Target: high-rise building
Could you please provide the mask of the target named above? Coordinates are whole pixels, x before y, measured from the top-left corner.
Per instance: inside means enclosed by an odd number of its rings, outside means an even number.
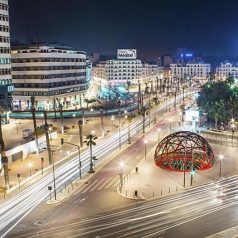
[[[49,44],[35,44],[33,45],[24,45],[14,46],[12,49],[12,77],[15,89],[13,100],[14,108],[22,110],[31,108],[31,99],[34,98],[36,108],[40,110],[48,110],[57,109],[63,106],[64,108],[77,107],[81,107],[86,92],[89,87],[89,80],[91,76],[89,71],[91,67],[86,61],[86,52],[75,50],[69,47]]]
[[[0,111],[6,111],[10,109],[11,107],[11,94],[14,89],[13,84],[12,86],[11,69],[11,64],[10,43],[10,38],[9,17],[9,13],[8,0],[0,0]]]

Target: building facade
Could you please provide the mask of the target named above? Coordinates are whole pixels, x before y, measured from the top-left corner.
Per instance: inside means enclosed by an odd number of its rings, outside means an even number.
[[[86,58],[86,52],[74,50],[69,47],[45,44],[36,44],[34,45],[22,45],[13,47],[11,54],[12,58],[12,78],[15,89],[13,97],[14,108],[20,110],[31,109],[31,101],[33,96],[35,101],[35,105],[38,110],[50,110],[60,108],[81,107],[83,102],[84,96],[89,86]]]
[[[127,84],[128,80],[133,86],[133,84],[137,84],[138,80],[141,79],[142,75],[142,65],[141,60],[137,59],[136,50],[132,49],[133,50],[127,49],[125,50],[118,50],[117,55],[117,59],[113,59],[105,61],[103,61],[96,65],[93,69],[93,76],[97,78],[106,80],[109,85],[114,86],[119,85],[123,85]]]
[[[190,63],[188,64],[172,64],[170,65],[171,73],[171,77],[175,77],[180,79],[184,79],[186,77],[195,77],[200,80],[204,80],[208,78],[211,70],[211,66],[210,64],[202,63]]]
[[[138,80],[142,77],[142,65],[141,60],[134,59],[130,60],[124,60],[120,60],[116,59],[118,60],[111,60],[107,61],[107,73],[106,71],[108,82],[109,80],[109,84],[114,85],[126,84],[129,81],[133,86],[133,84],[137,84]]]
[[[163,73],[163,67],[159,67],[159,66],[155,64],[151,64],[145,63],[142,65],[142,78],[149,78],[161,76]]]
[[[94,77],[101,79],[105,79],[106,81],[107,77],[107,62],[105,61],[101,61],[101,62],[97,64],[97,65],[93,67],[93,77]]]
[[[216,74],[218,78],[218,79],[223,80],[224,80],[230,75],[232,75],[237,81],[238,77],[238,66],[228,62],[224,63],[221,63],[219,67],[216,68]]]
[[[11,69],[11,64],[10,43],[10,37],[9,18],[9,14],[8,1],[6,0],[0,0],[0,111],[5,111],[10,110],[11,106],[11,93],[13,92],[14,88],[12,84]]]

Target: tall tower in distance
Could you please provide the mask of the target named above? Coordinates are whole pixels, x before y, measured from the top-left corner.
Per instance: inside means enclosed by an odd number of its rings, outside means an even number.
[[[11,108],[11,94],[14,89],[13,84],[12,86],[11,67],[11,63],[10,42],[10,37],[9,16],[9,11],[8,0],[0,0],[0,112],[7,111]]]

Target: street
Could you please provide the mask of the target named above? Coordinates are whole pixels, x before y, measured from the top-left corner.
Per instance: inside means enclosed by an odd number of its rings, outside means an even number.
[[[0,205],[0,214],[4,222],[1,223],[1,235],[4,236],[11,230],[25,217],[36,207],[50,195],[47,190],[48,186],[52,186],[52,174],[48,174],[37,182],[14,197],[5,202]],[[121,142],[123,144],[127,142],[127,129],[123,129],[120,134],[117,133],[108,139],[104,141],[99,142],[93,149],[93,153],[97,156],[98,162],[114,151],[118,150],[118,139],[120,135]],[[66,183],[76,179],[78,174],[78,159],[76,154],[76,158],[68,162],[62,167],[57,168],[55,172],[57,188],[60,189],[60,187],[65,185]],[[87,151],[82,154],[81,158],[82,164],[82,172],[83,174],[87,173],[88,169],[89,157],[89,151]],[[138,134],[142,127],[142,121],[137,121],[131,125],[131,136]],[[158,108],[158,113],[162,113],[163,110],[165,112],[166,104],[159,109]],[[147,117],[146,123],[148,126],[149,120]],[[169,104],[172,104],[173,100],[170,100]]]
[[[13,236],[12,237],[94,237],[176,237],[204,237],[228,228],[236,224],[238,220],[237,212],[238,206],[238,176],[233,177],[221,180],[215,183],[211,183],[198,187],[190,189],[180,194],[160,199],[151,200],[145,203],[138,203],[127,208],[110,213],[94,216],[90,218],[74,220],[70,223],[67,222],[59,224],[55,227],[49,226],[45,228],[36,228],[34,232],[25,233],[21,235]]]

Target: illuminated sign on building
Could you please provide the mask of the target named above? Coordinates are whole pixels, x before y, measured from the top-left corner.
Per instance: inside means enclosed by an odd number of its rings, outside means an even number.
[[[14,91],[14,87],[15,86],[12,85],[8,86],[7,91],[9,92],[13,92]]]
[[[118,49],[117,52],[117,59],[136,59],[137,57],[137,50],[135,49]]]

